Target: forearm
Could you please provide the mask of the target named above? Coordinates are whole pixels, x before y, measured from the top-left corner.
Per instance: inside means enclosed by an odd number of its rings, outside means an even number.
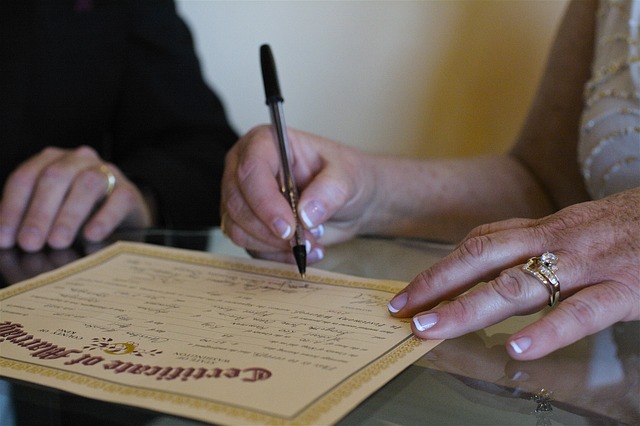
[[[583,91],[590,74],[590,66],[593,54],[594,24],[597,1],[571,1],[551,50],[548,63],[530,111],[515,145],[512,150],[512,155],[524,165],[538,181],[552,200],[555,209],[559,209],[575,203],[585,201],[589,198],[578,166],[577,155],[577,144],[579,137],[580,118],[583,108]]]
[[[376,186],[376,195],[365,217],[360,233],[433,239],[444,241],[457,241],[474,227],[482,224],[513,217],[540,217],[552,212],[551,204],[537,182],[519,162],[508,156],[493,156],[464,159],[438,160],[416,160],[382,157],[371,157],[372,180]]]

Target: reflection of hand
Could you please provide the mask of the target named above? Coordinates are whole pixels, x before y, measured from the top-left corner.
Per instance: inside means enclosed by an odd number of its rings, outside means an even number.
[[[572,351],[561,350],[541,359],[533,361],[525,361],[510,360],[505,367],[505,373],[511,380],[514,387],[533,393],[542,388],[553,391],[554,399],[560,401],[592,410],[597,408],[605,411],[601,413],[617,419],[636,418],[640,415],[638,403],[639,378],[638,373],[638,358],[635,350],[631,353],[625,353],[611,337],[613,329],[608,329],[599,333],[590,340],[585,356],[577,358]],[[628,334],[627,338],[636,338]]]
[[[71,150],[50,147],[45,149],[19,166],[6,181],[0,207],[0,247],[7,248],[16,244],[28,251],[38,251],[46,244],[54,248],[68,248],[80,231],[89,241],[101,241],[120,225],[131,227],[143,227],[151,225],[151,214],[140,191],[112,164],[105,164],[92,148],[82,147]],[[116,178],[116,185],[111,193],[105,198],[108,182],[107,177],[100,167],[105,165]]]
[[[81,257],[79,253],[73,249],[57,250],[48,252],[26,253],[20,251],[16,249],[10,249],[6,250],[0,250],[0,272],[7,286],[33,277],[39,274],[50,271],[67,264]]]
[[[504,378],[505,370],[505,365],[510,359],[501,345],[486,342],[480,337],[479,333],[470,333],[455,339],[446,340],[431,350],[427,356],[429,363],[446,372],[481,380],[490,383],[500,384],[499,381]],[[500,335],[492,336],[492,341],[504,341],[504,336]]]
[[[309,232],[307,236],[313,247],[307,259],[312,263],[322,257],[324,248],[315,241],[322,236],[322,244],[330,244],[344,241],[356,235],[375,191],[373,179],[366,175],[372,171],[373,167],[365,167],[365,155],[353,149],[316,136],[289,129],[288,133],[292,156],[292,170],[301,193],[298,205],[301,218]],[[291,208],[280,192],[276,177],[280,169],[280,160],[270,126],[262,126],[251,131],[240,140],[227,155],[223,179],[221,216],[225,233],[237,244],[262,257],[293,262],[289,243],[295,223]]]
[[[482,226],[471,232],[451,254],[417,277],[391,301],[389,308],[399,316],[414,315],[414,331],[419,337],[433,339],[452,338],[496,323],[510,316],[531,313],[543,308],[549,299],[548,289],[521,268],[527,258],[550,251],[559,256],[557,275],[560,283],[561,302],[542,318],[511,336],[506,346],[510,356],[521,360],[538,358],[618,322],[640,319],[640,215],[640,187],[599,200],[571,206],[540,220],[513,219]],[[453,301],[437,307],[438,302],[456,297]],[[482,281],[488,281],[486,285],[475,285]]]
[[[469,334],[445,341],[429,352],[427,365],[461,377],[479,380],[509,389],[515,389],[514,395],[537,394],[542,389],[552,392],[553,405],[560,403],[587,411],[599,411],[600,414],[635,423],[639,415],[637,400],[639,382],[637,348],[624,348],[625,339],[635,343],[638,329],[631,323],[604,330],[585,341],[557,351],[539,360],[527,361],[518,361],[509,358],[502,345],[507,336],[495,335],[481,338],[482,332]],[[614,335],[617,329],[623,333],[618,340]],[[488,386],[483,389],[492,389]]]

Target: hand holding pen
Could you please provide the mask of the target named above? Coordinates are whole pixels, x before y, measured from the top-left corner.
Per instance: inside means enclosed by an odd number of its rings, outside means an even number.
[[[273,129],[277,139],[282,168],[279,175],[280,190],[288,201],[296,222],[293,240],[293,252],[299,272],[304,278],[306,270],[306,247],[304,239],[304,229],[300,221],[298,210],[298,193],[291,167],[290,151],[284,117],[283,104],[284,100],[280,92],[274,58],[268,45],[262,45],[260,49],[261,66],[266,98],[266,102],[269,107]]]
[[[221,216],[223,232],[236,244],[244,248],[254,257],[284,262],[292,262],[296,260],[291,247],[304,245],[308,264],[316,263],[323,259],[326,245],[347,241],[361,231],[365,221],[374,216],[367,211],[375,210],[379,204],[374,199],[380,188],[375,184],[379,181],[374,176],[379,168],[376,164],[378,157],[316,135],[289,128],[281,133],[286,138],[285,149],[287,156],[283,158],[273,125],[259,125],[243,135],[227,154],[222,182]],[[288,199],[284,177],[284,158],[291,159],[287,163],[293,194],[295,214]],[[266,98],[282,99],[275,79],[276,90],[272,92],[270,83]],[[281,111],[276,109],[281,120],[282,129],[285,129]],[[298,244],[295,239],[294,230],[298,231]]]

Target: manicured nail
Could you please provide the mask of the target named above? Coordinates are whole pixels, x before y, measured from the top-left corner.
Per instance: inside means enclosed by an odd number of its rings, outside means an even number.
[[[529,375],[525,372],[521,371],[517,371],[510,379],[510,380],[515,381],[525,381],[529,379]]]
[[[48,241],[51,246],[55,248],[65,248],[70,245],[73,239],[73,236],[69,228],[65,226],[58,226],[53,229],[49,237]]]
[[[311,201],[305,205],[300,214],[303,221],[306,227],[310,229],[316,227],[316,224],[320,222],[324,217],[326,210],[319,202],[315,201]]]
[[[4,226],[0,226],[0,247],[4,248],[8,248],[13,246],[15,242],[14,239],[14,232],[9,226],[3,225]]]
[[[388,310],[392,313],[396,313],[400,311],[406,304],[408,300],[408,296],[407,293],[401,293],[395,297],[389,302],[388,306]]]
[[[310,229],[310,233],[318,240],[323,236],[325,232],[325,228],[324,225],[321,224],[314,228],[312,228]]]
[[[36,251],[41,249],[44,244],[43,236],[39,229],[34,227],[25,227],[27,228],[22,228],[18,235],[18,239],[22,248],[28,251]]]
[[[84,235],[86,239],[93,242],[97,242],[102,240],[107,237],[107,232],[105,226],[99,223],[96,223],[91,226],[86,228],[84,232]]]
[[[284,219],[280,218],[277,218],[273,223],[273,227],[276,233],[283,239],[287,239],[291,234],[291,227]]]
[[[438,314],[434,313],[429,313],[423,315],[415,316],[413,319],[414,324],[419,331],[424,331],[432,327],[437,323],[438,319]]]
[[[531,345],[532,342],[530,337],[522,337],[512,341],[509,343],[513,349],[517,354],[521,354],[527,350]]]
[[[322,260],[324,257],[324,251],[316,246],[309,254],[308,253],[307,260],[311,262],[316,262]]]

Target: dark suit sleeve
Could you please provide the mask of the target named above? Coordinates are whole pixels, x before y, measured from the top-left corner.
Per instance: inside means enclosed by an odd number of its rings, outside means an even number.
[[[128,33],[125,75],[114,119],[112,138],[112,159],[135,182],[144,190],[151,191],[158,204],[162,225],[179,228],[192,228],[217,225],[219,220],[220,183],[225,153],[238,137],[228,123],[221,102],[204,83],[188,29],[176,13],[174,4],[169,1],[136,1],[131,3],[133,10],[132,28]]]

